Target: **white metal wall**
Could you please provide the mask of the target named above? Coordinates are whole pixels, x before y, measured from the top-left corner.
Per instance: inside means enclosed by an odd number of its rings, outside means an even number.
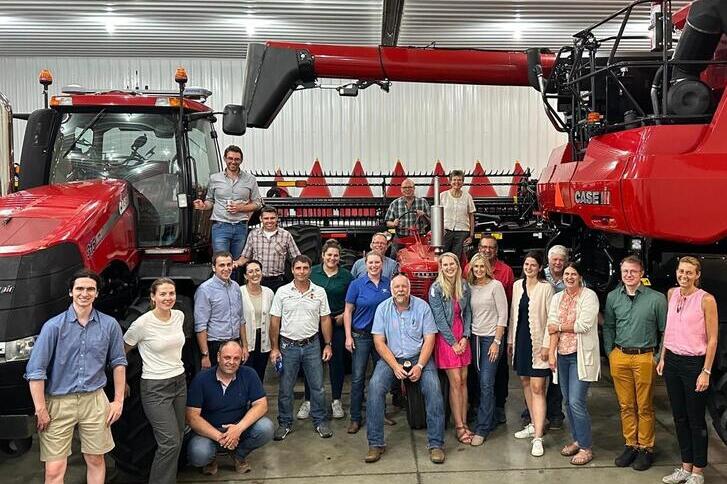
[[[545,117],[538,95],[531,88],[396,83],[388,95],[374,86],[360,93],[358,98],[340,98],[335,91],[317,89],[294,93],[269,130],[251,130],[242,139],[222,136],[220,142],[240,144],[245,152],[245,160],[256,169],[275,169],[309,171],[314,160],[319,158],[325,171],[350,170],[357,158],[368,172],[390,172],[399,158],[407,171],[432,171],[436,160],[442,160],[445,170],[459,168],[470,170],[476,160],[481,160],[485,170],[510,170],[517,159],[537,175],[546,164],[550,150],[563,142],[563,137],[556,133]],[[190,85],[207,87],[214,92],[209,103],[218,110],[228,103],[241,103],[244,61],[233,59],[206,59],[67,57],[0,57],[0,90],[12,101],[14,112],[27,112],[42,106],[41,88],[36,77],[42,68],[50,68],[56,80],[50,91],[57,94],[61,86],[73,83],[96,88],[125,88],[139,86],[154,89],[174,89],[173,74],[177,66],[184,65],[189,73]],[[19,158],[23,130],[23,123],[15,121],[16,152]]]

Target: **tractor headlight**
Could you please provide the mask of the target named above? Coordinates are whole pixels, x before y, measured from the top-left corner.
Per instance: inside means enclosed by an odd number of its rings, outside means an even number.
[[[29,336],[31,337],[22,338],[14,341],[6,342],[0,342],[0,361],[8,362],[28,360],[37,337],[38,336]]]

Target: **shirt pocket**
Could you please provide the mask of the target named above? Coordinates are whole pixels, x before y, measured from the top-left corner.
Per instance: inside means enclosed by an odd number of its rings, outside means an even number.
[[[99,361],[105,363],[109,349],[109,343],[110,339],[108,334],[101,333],[103,334],[95,335],[92,337],[86,336],[86,347],[88,354],[92,356]]]
[[[405,328],[405,332],[407,337],[416,342],[421,342],[423,339],[422,329],[419,325],[415,323],[411,323],[407,322]]]
[[[277,254],[281,255],[285,255],[287,251],[285,247],[280,243],[275,243],[274,247],[273,245],[273,249]]]

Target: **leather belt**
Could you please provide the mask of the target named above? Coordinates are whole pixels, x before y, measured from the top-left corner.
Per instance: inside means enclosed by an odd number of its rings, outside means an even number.
[[[623,347],[619,345],[615,346],[625,354],[632,355],[637,355],[649,353],[654,353],[654,347],[642,348],[633,348]]]
[[[312,342],[318,337],[318,333],[315,334],[307,338],[300,340],[293,340],[288,338],[281,335],[280,337],[283,342],[289,345],[299,347],[306,346]]]

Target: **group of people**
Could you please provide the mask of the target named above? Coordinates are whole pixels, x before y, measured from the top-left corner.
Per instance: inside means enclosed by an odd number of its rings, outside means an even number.
[[[603,315],[603,341],[619,403],[625,446],[615,465],[644,471],[652,464],[654,446],[653,373],[664,374],[684,464],[662,480],[667,484],[701,484],[707,460],[705,397],[717,344],[717,311],[714,297],[699,288],[701,265],[696,258],[682,257],[677,270],[678,285],[666,297],[643,284],[643,263],[632,255],[621,262],[621,284],[609,294],[602,309],[595,293],[584,285],[582,267],[569,261],[565,246],[550,247],[547,268],[539,251],[525,255],[521,280],[498,256],[497,238],[486,235],[479,240],[478,251],[464,268],[460,264],[461,247],[472,240],[474,206],[461,189],[463,174],[453,171],[445,202],[455,208],[444,212],[448,250],[439,257],[439,272],[426,301],[411,294],[410,280],[397,272],[396,262],[386,255],[389,243],[386,233],[372,236],[371,250],[348,271],[340,265],[341,246],[334,240],[325,241],[318,266],[299,251],[290,233],[278,226],[275,208],[262,207],[260,227],[247,234],[246,215],[261,206],[256,182],[239,170],[243,152],[233,145],[225,151],[226,171],[212,182],[207,200],[194,202],[195,209],[213,209],[213,276],[198,287],[194,300],[194,327],[201,369],[188,386],[181,350],[185,343],[184,314],[175,308],[176,288],[173,280],[161,277],[150,286],[150,310],[137,318],[123,335],[117,321],[92,307],[101,287],[100,276],[86,269],[74,274],[69,285],[70,307],[44,324],[26,369],[37,417],[42,461],[46,462],[46,483],[62,482],[74,428],[78,426],[89,484],[105,481],[104,454],[115,446],[109,428],[121,415],[128,388],[125,381],[126,353],[137,347],[143,363],[139,397],[158,443],[149,482],[174,483],[186,425],[192,430],[187,446],[187,461],[207,474],[217,473],[219,453],[229,452],[237,472],[249,472],[248,454],[272,440],[283,441],[293,432],[294,387],[302,369],[307,393],[297,418],[311,418],[314,431],[322,438],[332,437],[324,387],[324,363],[329,365],[332,417],[343,418],[344,353],[352,353],[352,369],[348,432],[355,435],[365,422],[368,442],[367,463],[377,462],[385,452],[386,395],[406,380],[419,383],[425,400],[428,446],[431,462],[444,463],[444,402],[437,370],[445,372],[449,383],[448,400],[458,442],[481,447],[499,423],[504,423],[510,361],[521,382],[526,404],[523,416],[528,422],[514,437],[529,440],[532,456],[543,456],[545,427],[559,428],[564,407],[573,441],[559,451],[577,466],[593,460],[591,423],[587,405],[588,385],[600,377],[599,313]],[[406,179],[402,197],[391,206],[387,218],[391,227],[416,226],[430,208],[413,197],[413,183]],[[279,375],[277,429],[267,417],[268,401],[262,384],[269,362]],[[104,392],[107,365],[112,369],[114,393],[111,402]],[[293,280],[285,281],[285,261],[290,261]],[[475,424],[469,428],[468,408],[475,408]],[[240,286],[231,275],[237,268],[245,282]],[[369,361],[374,371],[366,383]]]

